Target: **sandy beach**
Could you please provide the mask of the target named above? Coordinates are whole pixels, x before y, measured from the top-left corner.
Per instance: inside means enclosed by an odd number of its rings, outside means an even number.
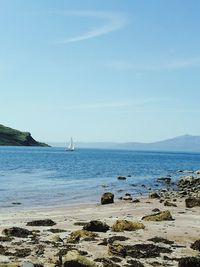
[[[146,244],[152,244],[171,249],[170,253],[162,253],[157,257],[150,257],[137,259],[145,266],[178,266],[178,262],[176,259],[187,256],[197,256],[199,252],[190,248],[190,246],[200,235],[200,214],[199,207],[186,208],[184,198],[178,199],[176,202],[177,207],[167,207],[160,203],[159,199],[150,199],[146,197],[140,198],[140,202],[136,203],[125,201],[116,201],[115,203],[106,205],[88,205],[70,206],[54,208],[43,208],[35,210],[28,210],[14,211],[4,210],[0,215],[0,231],[2,232],[5,228],[16,227],[26,228],[31,231],[35,231],[34,238],[30,236],[26,238],[15,237],[10,241],[1,242],[8,252],[13,252],[13,255],[0,255],[0,262],[2,263],[17,263],[13,266],[22,266],[23,262],[39,263],[45,266],[58,266],[59,258],[59,252],[65,249],[65,253],[69,250],[77,250],[86,257],[92,261],[96,259],[108,259],[111,263],[100,262],[96,261],[96,266],[137,266],[127,264],[128,259],[131,263],[131,257],[121,257],[120,252],[119,255],[110,253],[109,244],[104,241],[114,236],[124,236],[128,240],[120,241],[115,241],[114,244],[119,243],[123,245]],[[70,233],[83,228],[84,223],[94,220],[98,220],[106,224],[111,227],[119,219],[142,222],[146,228],[133,231],[114,232],[111,228],[106,232],[98,232],[96,238],[83,238],[71,244],[69,240]],[[141,219],[145,215],[152,214],[152,209],[159,209],[160,211],[169,210],[174,220],[164,221],[145,221]],[[56,223],[53,227],[45,226],[26,226],[27,222],[44,219],[52,219]],[[160,237],[172,241],[170,245],[159,242],[148,241],[149,238]],[[18,249],[30,249],[29,254],[21,257],[13,256]],[[64,231],[53,233],[49,229],[60,229]]]

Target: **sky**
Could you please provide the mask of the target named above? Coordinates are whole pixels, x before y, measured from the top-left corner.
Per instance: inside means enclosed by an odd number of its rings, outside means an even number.
[[[0,0],[0,123],[10,127],[25,131],[29,131],[36,140],[50,142],[62,142],[68,140],[72,135],[75,141],[93,142],[102,141],[125,142],[133,141],[144,142],[151,142],[185,134],[200,135],[200,125],[199,121],[200,111],[200,18],[199,14],[200,0],[170,0],[166,1],[152,0],[62,0],[58,1],[50,0]]]

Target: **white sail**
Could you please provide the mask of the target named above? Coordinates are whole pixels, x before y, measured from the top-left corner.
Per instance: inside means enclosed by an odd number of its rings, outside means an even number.
[[[70,142],[66,150],[70,151],[74,151],[75,147],[74,149],[74,145],[72,137],[71,136]]]

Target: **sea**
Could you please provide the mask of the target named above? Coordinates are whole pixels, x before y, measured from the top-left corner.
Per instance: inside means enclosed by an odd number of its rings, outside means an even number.
[[[200,169],[200,153],[157,152],[141,151],[95,149],[77,149],[73,152],[66,152],[64,148],[50,147],[6,147],[2,146],[0,149],[0,208],[12,209],[13,207],[21,209],[26,208],[31,208],[61,206],[79,204],[100,203],[100,199],[102,194],[109,191],[114,193],[116,200],[126,193],[130,193],[134,198],[146,194],[151,190],[156,190],[164,185],[157,182],[157,178],[171,176],[174,182],[183,174],[176,171],[179,170],[195,170]],[[118,180],[117,176],[126,176],[127,180]]]

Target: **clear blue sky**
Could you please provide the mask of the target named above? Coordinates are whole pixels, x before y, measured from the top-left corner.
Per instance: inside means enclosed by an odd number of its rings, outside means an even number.
[[[58,1],[50,0],[0,0],[0,111],[2,124],[25,131],[30,131],[35,138],[42,141],[67,141],[71,135],[77,141],[153,141],[184,134],[200,135],[200,125],[199,121],[200,111],[200,0],[172,0],[166,1],[150,0],[62,0]]]

